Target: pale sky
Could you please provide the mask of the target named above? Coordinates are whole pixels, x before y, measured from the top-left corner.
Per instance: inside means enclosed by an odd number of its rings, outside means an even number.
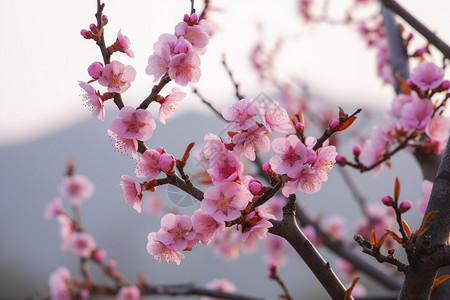
[[[234,90],[221,65],[221,54],[226,53],[230,65],[246,96],[257,96],[261,91],[270,92],[271,86],[261,85],[249,67],[248,56],[257,39],[256,22],[263,22],[269,46],[281,35],[289,39],[277,60],[278,74],[282,79],[299,78],[308,82],[312,93],[320,97],[338,101],[338,105],[364,103],[373,107],[387,108],[393,96],[392,87],[383,85],[375,74],[375,51],[368,51],[365,43],[351,27],[320,25],[308,28],[299,18],[295,1],[246,0],[211,0],[212,6],[222,11],[211,13],[211,18],[218,27],[205,55],[202,56],[202,77],[196,87],[220,109],[234,99]],[[95,60],[101,61],[101,54],[94,42],[83,39],[78,32],[93,23],[96,6],[94,0],[30,0],[26,1],[0,0],[0,25],[3,30],[0,51],[0,87],[2,91],[0,117],[0,145],[23,143],[63,129],[89,118],[90,114],[82,104],[78,80],[88,81],[87,67]],[[148,95],[153,84],[153,78],[144,73],[148,57],[153,53],[152,46],[161,33],[173,33],[173,28],[190,9],[190,0],[146,1],[142,0],[108,0],[104,12],[111,20],[105,29],[108,44],[113,42],[119,29],[130,38],[135,56],[133,60],[120,53],[111,58],[133,66],[137,71],[137,79],[123,96],[127,105],[136,105]],[[449,2],[445,0],[431,1],[409,0],[401,2],[416,16],[446,41],[450,42]],[[181,110],[175,116],[187,111],[207,111],[192,94],[183,101]],[[338,16],[351,1],[333,0],[330,10]],[[161,94],[168,94],[174,85],[168,85]],[[181,89],[189,94],[191,90],[189,86]],[[436,62],[440,62],[440,57],[436,55]],[[112,103],[108,103],[111,109],[115,108]]]

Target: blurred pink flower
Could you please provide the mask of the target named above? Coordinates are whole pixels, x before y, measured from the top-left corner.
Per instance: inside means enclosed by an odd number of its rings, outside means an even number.
[[[109,129],[113,132],[119,137],[123,139],[137,139],[143,141],[148,140],[152,135],[156,125],[149,111],[141,109],[136,109],[130,106],[126,106],[119,111],[119,116],[114,118],[112,121]]]
[[[55,197],[52,201],[48,202],[45,208],[44,213],[44,218],[46,219],[50,219],[54,218],[59,215],[65,212],[62,204],[62,200],[58,197]]]
[[[302,231],[308,240],[315,246],[317,246],[318,243],[317,238],[317,234],[315,228],[311,225],[307,225],[302,228]]]
[[[50,290],[50,296],[52,300],[71,300],[72,298],[70,291],[70,272],[67,268],[63,267],[59,267],[57,270],[51,273],[48,282]]]
[[[341,240],[343,240],[345,232],[346,224],[346,219],[340,216],[332,216],[328,218],[327,217],[325,224],[325,226],[327,233],[336,239]]]
[[[164,205],[161,201],[158,196],[154,195],[149,195],[143,203],[144,207],[144,212],[150,215],[155,215],[159,216],[163,214],[164,212]]]
[[[411,95],[404,94],[400,94],[395,97],[391,105],[391,109],[389,112],[392,116],[397,117],[401,117],[401,112],[403,108],[406,104],[414,101],[415,100],[420,100],[420,99],[415,91],[411,91]]]
[[[73,224],[70,218],[65,215],[66,214],[62,215],[62,214],[56,217],[59,224],[59,233],[62,241],[61,246],[62,249],[65,250],[68,248],[72,237],[73,231]]]
[[[283,238],[272,234],[267,236],[265,243],[265,249],[264,256],[266,261],[269,262],[275,261],[281,265],[285,265],[287,262],[287,254],[289,253],[290,247],[289,243]]]
[[[401,112],[401,123],[404,128],[409,129],[416,129],[420,131],[424,131],[429,122],[430,122],[433,111],[433,105],[430,100],[426,100],[416,99],[404,105],[404,106]]]
[[[335,261],[336,266],[339,273],[340,274],[344,277],[345,280],[352,280],[355,276],[356,278],[357,269],[350,263],[346,260],[340,257],[337,257]]]
[[[436,115],[432,117],[430,121],[427,125],[425,131],[428,136],[435,141],[437,141],[442,144],[445,145],[447,142],[449,135],[449,128],[450,124],[449,119],[442,115],[440,115],[436,114]]]
[[[136,70],[132,66],[128,65],[126,66],[122,63],[118,61],[112,61],[111,63],[106,65],[103,70],[102,75],[98,80],[99,84],[108,88],[108,92],[113,92],[122,93],[126,91],[130,87],[131,83],[135,80],[136,74]]]
[[[95,242],[93,238],[90,234],[83,232],[74,232],[72,235],[71,240],[69,245],[69,249],[76,255],[86,258],[89,258],[96,247]]]
[[[239,233],[234,229],[229,228],[225,228],[224,232],[219,235],[218,238],[214,238],[214,253],[224,259],[228,261],[233,261],[239,259],[239,243],[240,245],[239,237]]]
[[[232,293],[236,292],[237,289],[236,289],[235,285],[225,278],[221,279],[215,279],[212,281],[206,284],[207,289],[215,290]],[[222,298],[208,297],[202,297],[201,300],[219,300]]]
[[[94,192],[95,188],[94,184],[87,178],[82,175],[75,175],[71,176],[66,176],[63,180],[59,187],[59,190],[61,194],[69,199],[72,205],[79,205],[82,201],[90,198]]]
[[[283,216],[283,212],[282,210],[285,205],[286,205],[287,201],[287,200],[284,196],[276,195],[270,200],[269,204],[270,212],[270,213],[274,215],[276,219],[281,220]]]
[[[117,300],[137,300],[141,299],[141,292],[139,288],[138,287],[133,285],[134,286],[122,286],[117,295]]]
[[[412,74],[410,76],[410,80],[417,86],[424,91],[430,88],[436,88],[442,83],[444,76],[444,70],[437,66],[431,62],[424,61],[418,66],[412,70]]]
[[[422,217],[424,216],[431,194],[433,186],[433,182],[432,182],[428,180],[424,180],[422,184],[422,193],[421,198],[417,200],[417,205],[419,213]]]

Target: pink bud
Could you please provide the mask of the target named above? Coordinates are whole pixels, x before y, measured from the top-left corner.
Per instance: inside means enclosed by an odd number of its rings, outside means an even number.
[[[416,50],[413,55],[416,56],[422,56],[425,52],[426,54],[427,49],[425,48],[420,48]]]
[[[248,187],[250,191],[253,195],[257,195],[261,192],[262,186],[262,185],[258,180],[254,179],[253,178],[250,182]]]
[[[91,77],[95,79],[97,79],[101,77],[104,67],[102,63],[100,62],[93,62],[88,68],[88,72]]]
[[[277,277],[277,274],[278,266],[276,262],[271,262],[269,265],[269,273],[268,277],[271,279],[273,279]]]
[[[413,33],[409,33],[407,37],[407,39],[408,41],[412,39],[414,36],[414,34]]]
[[[296,130],[304,130],[304,126],[301,122],[297,122],[295,126]]]
[[[92,23],[91,25],[90,23],[89,29],[93,32],[91,33],[97,34],[98,32],[97,27],[96,25]]]
[[[170,154],[164,153],[159,158],[158,163],[160,170],[167,173],[168,172],[173,172],[175,165],[176,162],[174,157]]]
[[[357,144],[357,145],[354,146],[352,150],[353,154],[358,157],[361,153],[362,151],[361,146]]]
[[[393,206],[395,203],[393,197],[389,195],[386,195],[381,198],[383,199],[381,199],[383,204],[387,206]]]
[[[195,24],[198,24],[198,15],[195,13],[190,16],[190,21]]]
[[[92,32],[85,29],[82,29],[80,32],[81,35],[86,39],[91,39],[93,37],[93,33]]]
[[[167,153],[166,149],[162,147],[157,147],[155,150],[161,154]]]
[[[102,26],[103,26],[107,25],[108,21],[108,17],[106,15],[102,15]]]
[[[448,80],[444,80],[441,84],[440,88],[443,92],[443,90],[448,90],[450,87],[450,81]]]
[[[345,156],[341,154],[338,154],[336,157],[336,161],[339,162],[346,162],[347,160]]]
[[[307,163],[309,164],[313,164],[315,163],[317,159],[317,155],[315,151],[311,149],[308,148],[307,151]]]
[[[399,208],[400,213],[404,213],[411,209],[412,205],[411,201],[407,200],[406,200],[402,202],[401,201]]]
[[[185,14],[183,18],[184,23],[185,22],[189,22],[190,18],[188,14]]]
[[[99,262],[103,261],[106,257],[107,256],[106,251],[105,251],[102,249],[96,249],[93,254],[92,257],[95,261]]]
[[[330,121],[329,125],[331,129],[335,129],[340,123],[338,119],[334,119]]]
[[[266,162],[266,163],[263,164],[263,169],[265,173],[266,171],[266,173],[271,169],[271,165],[270,164]]]

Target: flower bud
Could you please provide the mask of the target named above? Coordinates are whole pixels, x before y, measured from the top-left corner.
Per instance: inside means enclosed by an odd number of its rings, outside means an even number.
[[[354,155],[354,156],[359,157],[362,151],[361,146],[357,144],[357,145],[354,146],[352,150],[352,151]]]
[[[106,251],[105,251],[102,249],[95,249],[92,255],[93,260],[99,262],[103,261],[106,257],[107,256]]]
[[[117,262],[114,260],[112,259],[108,261],[107,264],[107,269],[110,271],[112,271],[117,268]]]
[[[381,198],[383,204],[387,206],[394,206],[395,202],[392,196],[388,195],[386,195],[382,197],[382,200]]]
[[[271,171],[271,166],[270,164],[266,162],[266,163],[263,164],[263,168],[264,172],[265,172],[267,173],[270,169]]]
[[[185,22],[189,22],[190,18],[188,14],[184,14],[183,21]]]
[[[262,183],[255,179],[252,179],[249,184],[248,187],[250,191],[253,195],[259,195],[262,189]]]
[[[166,149],[162,147],[157,147],[155,150],[161,154],[167,153]]]
[[[340,123],[338,119],[334,119],[330,121],[329,125],[331,129],[335,129]]]
[[[198,24],[198,15],[195,13],[190,16],[190,21],[194,24]]]
[[[90,24],[89,28],[93,34],[97,34],[98,32],[97,27],[96,25],[92,23],[93,24]]]
[[[101,19],[102,26],[103,26],[107,25],[108,21],[108,19],[107,15],[102,15],[102,21]]]
[[[161,171],[168,173],[170,173],[174,171],[175,164],[176,162],[174,157],[170,154],[165,153],[161,155],[158,160],[158,164]]]
[[[80,33],[85,39],[89,39],[93,38],[93,34],[92,32],[85,29],[82,29],[80,32]]]
[[[450,81],[448,80],[444,80],[441,84],[440,89],[441,91],[448,90],[450,87]]]
[[[297,131],[300,130],[304,130],[304,126],[301,122],[297,122],[299,123],[296,123],[295,127]]]
[[[401,202],[399,206],[399,209],[400,213],[404,213],[411,209],[412,205],[411,201],[407,200],[406,200],[402,202]]]
[[[104,67],[102,63],[100,62],[93,62],[88,68],[88,72],[91,77],[95,79],[97,79],[101,77]]]

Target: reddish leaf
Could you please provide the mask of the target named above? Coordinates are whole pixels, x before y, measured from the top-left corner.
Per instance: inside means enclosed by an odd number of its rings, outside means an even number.
[[[304,118],[303,112],[301,109],[298,114],[300,123],[302,124],[304,129],[305,129],[306,126]]]
[[[104,28],[103,27],[98,31],[97,36],[99,39],[100,39],[103,33]]]
[[[352,116],[352,117],[348,119],[338,127],[337,131],[342,131],[346,129],[352,125],[352,124],[357,118],[356,116]]]
[[[450,275],[445,275],[441,276],[434,281],[432,288],[433,291],[437,286],[445,281],[450,278]]]
[[[398,233],[395,233],[395,232],[388,229],[385,229],[386,232],[396,241],[401,244],[403,244],[403,241],[401,237],[396,234]]]
[[[398,177],[396,177],[395,184],[394,193],[394,197],[395,201],[398,201],[400,192],[400,183]]]
[[[377,247],[378,243],[378,241],[375,234],[374,230],[372,230],[371,235],[371,245],[372,243],[373,247]]]
[[[195,144],[193,141],[192,143],[190,143],[187,147],[185,152],[182,158],[182,164],[183,168],[185,166],[188,159],[190,155],[190,152]]]
[[[429,228],[428,226],[426,227],[420,231],[417,235],[418,236],[420,236],[424,234]]]
[[[340,118],[345,118],[345,114],[346,115],[343,109],[339,106],[338,105],[339,111],[339,118],[342,119]]]
[[[352,284],[346,291],[345,293],[344,300],[350,300],[351,298],[351,294],[358,281],[360,278],[361,277],[357,277],[353,279]]]
[[[378,245],[378,249],[380,249],[383,245],[388,235],[388,233],[384,233],[382,237],[380,239]]]
[[[424,219],[419,229],[419,231],[423,231],[422,230],[429,221],[435,216],[438,211],[431,211],[431,212],[427,214],[427,215]]]
[[[411,235],[411,230],[409,226],[405,220],[402,220],[403,226],[405,230],[407,236],[410,237]]]

